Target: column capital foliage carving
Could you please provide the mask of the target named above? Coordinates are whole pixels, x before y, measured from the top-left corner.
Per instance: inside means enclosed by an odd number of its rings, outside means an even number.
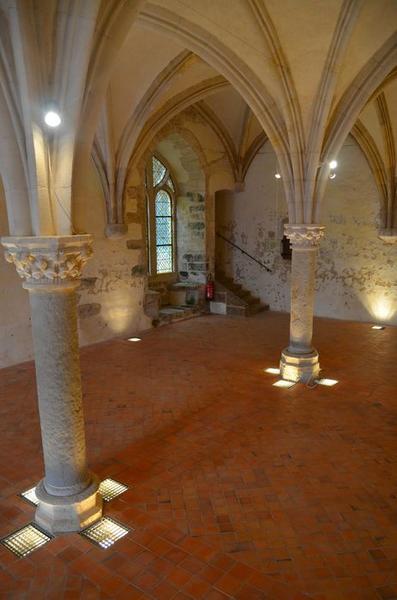
[[[93,253],[91,235],[73,235],[71,236],[14,237],[2,237],[1,242],[5,249],[5,257],[8,262],[14,264],[19,275],[24,281],[24,287],[57,286],[66,286],[78,281],[84,266]]]
[[[319,246],[320,242],[324,235],[325,227],[317,224],[284,224],[285,236],[289,239],[292,245],[293,249],[307,249],[316,248]]]

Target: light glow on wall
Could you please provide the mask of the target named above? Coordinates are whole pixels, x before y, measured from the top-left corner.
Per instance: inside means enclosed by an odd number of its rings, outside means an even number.
[[[396,300],[391,297],[385,296],[377,296],[369,300],[371,312],[377,322],[383,322],[387,321],[393,317],[397,309],[396,303],[397,304]]]
[[[329,166],[331,170],[333,170],[337,168],[338,164],[336,160],[332,160],[329,162]]]

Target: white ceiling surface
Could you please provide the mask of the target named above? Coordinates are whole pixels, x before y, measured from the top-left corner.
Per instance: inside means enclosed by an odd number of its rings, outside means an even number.
[[[164,34],[144,28],[135,23],[120,53],[111,81],[110,90],[112,127],[114,140],[116,147],[128,121],[149,88],[171,62],[187,50]],[[244,153],[263,129],[239,93],[231,85],[217,92],[209,94],[203,102],[217,117],[233,140],[236,150]],[[182,67],[176,70],[172,78],[160,88],[147,109],[146,119],[179,95],[194,87],[219,75],[217,71],[196,55],[191,54]],[[382,155],[385,155],[384,138],[375,100],[372,100],[361,113],[360,118],[369,131]],[[384,90],[392,123],[397,123],[397,84],[395,80],[386,86]],[[364,20],[355,36],[367,34],[368,20]],[[274,3],[270,2],[269,7],[275,19],[277,10]],[[397,126],[393,126],[393,132],[396,146]]]
[[[159,74],[184,48],[175,43],[168,37],[156,32],[149,32],[135,25],[132,29],[120,53],[110,84],[110,92],[112,108],[111,112],[112,116],[113,132],[115,143],[120,139],[127,121],[154,80]]]

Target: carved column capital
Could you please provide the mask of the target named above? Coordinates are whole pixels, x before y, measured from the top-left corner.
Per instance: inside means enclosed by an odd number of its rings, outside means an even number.
[[[15,265],[18,274],[24,281],[23,286],[28,289],[50,287],[73,287],[77,285],[84,265],[92,255],[92,235],[74,235],[73,236],[13,237],[2,237],[1,242],[5,249],[5,257],[7,261]]]
[[[325,227],[317,224],[285,224],[284,227],[286,237],[290,240],[293,249],[317,249],[324,235]]]
[[[384,243],[389,244],[397,244],[397,230],[395,227],[394,229],[390,228],[388,229],[381,229],[379,232],[378,236]]]

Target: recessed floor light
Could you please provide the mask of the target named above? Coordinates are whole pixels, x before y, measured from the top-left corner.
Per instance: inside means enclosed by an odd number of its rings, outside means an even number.
[[[264,371],[267,373],[277,375],[281,374],[280,373],[280,369],[278,368],[266,368]]]
[[[32,504],[36,507],[39,503],[39,501],[36,495],[35,491],[35,487],[33,487],[21,493],[20,495],[23,499]]]
[[[45,544],[53,538],[49,533],[45,533],[34,524],[30,524],[1,539],[1,544],[3,545],[17,556],[21,558],[25,557]]]
[[[131,529],[117,522],[109,517],[102,517],[101,519],[81,532],[80,534],[102,548],[107,549],[113,545],[117,541],[126,535]]]
[[[272,384],[273,386],[278,387],[285,388],[289,388],[295,385],[296,383],[297,382],[289,381],[281,379]]]
[[[385,327],[381,325],[374,325],[370,328],[374,330],[381,330],[385,329]]]
[[[321,378],[323,379],[317,380],[317,382],[318,384],[326,386],[333,386],[338,383],[338,380],[331,379],[325,378]]]
[[[128,486],[112,479],[108,478],[101,482],[99,487],[99,491],[104,501],[108,502],[112,500],[122,494],[128,490]]]
[[[132,337],[127,339],[129,340],[127,341],[133,342],[137,342],[141,341],[141,338],[137,337]]]

